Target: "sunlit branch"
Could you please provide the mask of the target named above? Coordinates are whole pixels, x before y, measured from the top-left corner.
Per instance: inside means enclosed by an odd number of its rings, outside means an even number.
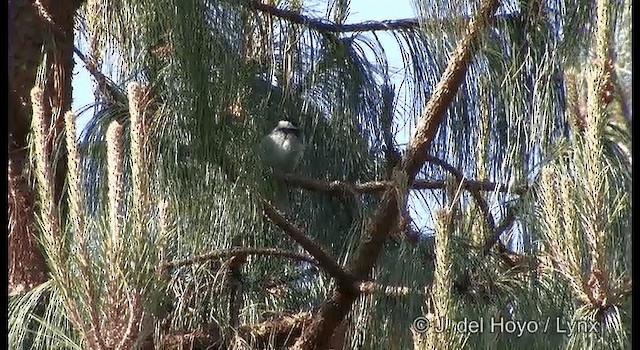
[[[273,248],[233,248],[235,249],[213,251],[213,252],[193,257],[188,259],[172,261],[168,262],[163,265],[163,268],[171,268],[195,264],[238,255],[251,255],[274,256],[282,257],[300,261],[305,261],[313,264],[317,264],[317,261],[311,257],[301,254],[289,251]]]
[[[470,190],[471,194],[475,201],[478,206],[481,210],[485,216],[490,233],[495,231],[495,223],[494,219],[489,210],[489,208],[486,202],[478,190]],[[456,181],[463,184],[467,181],[462,172],[458,169],[449,164],[443,160],[436,157],[432,155],[427,155],[426,161],[440,166],[446,170],[451,173],[456,177]]]
[[[358,289],[363,293],[369,294],[378,293],[382,293],[390,297],[402,297],[416,295],[421,295],[425,296],[429,294],[428,290],[426,287],[421,290],[405,286],[391,286],[379,284],[372,281],[366,281],[359,284]]]
[[[306,236],[304,232],[293,223],[286,218],[270,203],[263,200],[263,204],[265,215],[275,224],[279,227],[287,234],[298,243],[311,255],[317,260],[317,264],[330,275],[335,278],[338,284],[349,290],[356,291],[354,286],[355,278],[344,270],[328,252],[319,244]]]
[[[293,174],[287,174],[282,177],[289,185],[314,192],[325,193],[329,195],[342,195],[346,193],[350,193],[351,189],[359,194],[382,192],[388,187],[392,185],[392,181],[373,181],[353,184],[342,181],[328,181],[315,179]],[[462,188],[471,191],[488,191],[509,192],[513,194],[522,195],[527,191],[528,186],[516,187],[511,189],[506,185],[487,181],[465,180]],[[410,189],[419,190],[444,189],[447,185],[445,180],[436,180],[416,179]]]

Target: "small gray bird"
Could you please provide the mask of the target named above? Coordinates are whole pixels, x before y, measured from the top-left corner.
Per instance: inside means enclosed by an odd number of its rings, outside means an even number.
[[[301,158],[304,150],[304,143],[303,136],[300,130],[290,122],[285,120],[280,120],[272,132],[263,138],[260,144],[263,162],[268,166],[271,167],[274,172],[283,174],[290,173],[294,170]]]
[[[289,192],[286,183],[277,177],[293,172],[300,160],[304,150],[304,139],[301,131],[289,121],[281,120],[272,131],[261,140],[259,152],[263,163],[271,169],[276,176],[273,189],[275,197],[276,205],[286,212],[290,212],[289,197]]]

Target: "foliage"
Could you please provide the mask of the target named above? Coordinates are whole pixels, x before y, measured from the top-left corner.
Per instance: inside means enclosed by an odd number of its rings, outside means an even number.
[[[77,15],[87,60],[97,80],[95,113],[76,148],[72,116],[67,118],[69,159],[69,217],[59,218],[47,190],[52,155],[41,146],[39,125],[34,111],[34,146],[39,174],[42,243],[52,270],[52,280],[9,303],[10,343],[14,349],[29,345],[41,348],[141,346],[143,341],[168,342],[172,336],[205,332],[219,348],[251,346],[275,349],[292,342],[310,316],[300,317],[284,336],[276,331],[261,338],[260,325],[276,327],[276,320],[310,310],[312,316],[338,286],[326,268],[264,216],[263,204],[277,181],[254,155],[260,140],[281,119],[293,120],[305,134],[306,151],[295,175],[335,190],[313,190],[288,179],[293,207],[284,214],[341,266],[349,267],[380,202],[379,192],[356,189],[385,179],[408,191],[408,201],[368,281],[360,281],[361,294],[347,315],[339,341],[347,348],[542,348],[625,347],[630,344],[631,262],[630,243],[631,138],[624,98],[606,103],[607,58],[588,38],[614,38],[606,32],[628,33],[623,23],[601,20],[628,16],[626,4],[600,2],[503,3],[483,34],[458,91],[439,126],[416,181],[440,180],[439,185],[424,189],[402,187],[391,170],[408,146],[398,143],[402,130],[415,130],[429,98],[438,93],[437,84],[478,9],[467,2],[417,1],[418,21],[387,24],[387,30],[351,31],[344,21],[349,11],[349,1],[332,1],[324,16],[317,14],[317,4],[284,1],[276,5],[244,1],[122,1],[89,1]],[[435,320],[481,320],[484,332],[419,331],[413,321],[421,315],[434,324]],[[396,43],[403,56],[402,83],[396,85],[387,59],[383,37]],[[541,335],[543,327],[588,323],[595,323],[599,332]],[[494,320],[539,327],[522,332],[493,332],[488,329]],[[487,192],[469,187],[469,179],[496,186]],[[34,316],[39,300],[48,300],[43,318]],[[280,248],[267,254],[263,248]]]

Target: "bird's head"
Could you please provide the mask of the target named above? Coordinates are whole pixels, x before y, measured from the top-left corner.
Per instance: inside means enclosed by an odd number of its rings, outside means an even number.
[[[301,138],[301,133],[300,129],[295,126],[294,124],[289,121],[285,120],[280,120],[277,125],[274,129],[273,132],[281,132],[287,134],[292,134],[299,138]]]

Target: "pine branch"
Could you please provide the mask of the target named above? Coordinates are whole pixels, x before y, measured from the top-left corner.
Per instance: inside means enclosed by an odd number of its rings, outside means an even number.
[[[511,227],[515,221],[515,216],[511,210],[509,210],[506,217],[501,225],[490,232],[494,232],[493,236],[488,239],[483,248],[483,253],[486,255],[499,239],[501,235]]]
[[[379,188],[367,188],[357,184],[353,184],[337,180],[333,181],[328,181],[315,179],[293,174],[276,174],[274,175],[285,181],[289,185],[307,190],[313,192],[318,192],[333,196],[341,196],[352,193],[358,193],[379,191],[384,189],[384,185]]]
[[[93,76],[96,81],[98,88],[105,99],[111,103],[115,103],[117,101],[122,101],[125,97],[123,91],[119,91],[115,82],[98,70],[95,66],[78,48],[74,46],[74,52],[79,59],[84,63],[85,67],[89,73]]]
[[[428,288],[425,287],[423,290],[420,290],[406,286],[389,286],[376,283],[372,281],[366,281],[359,284],[359,288],[360,292],[368,294],[373,294],[377,292],[381,292],[390,297],[403,297],[415,295],[429,296]]]
[[[297,11],[281,9],[274,6],[257,1],[250,1],[247,8],[262,12],[297,24],[304,25],[323,34],[364,32],[371,31],[384,31],[415,30],[419,29],[421,25],[421,19],[417,17],[393,20],[370,21],[348,24],[337,23],[322,19],[314,18],[301,14]],[[427,26],[450,27],[468,24],[470,16],[462,15],[455,17],[449,17],[442,19],[438,18],[430,21],[422,20],[422,25]],[[506,13],[499,16],[499,18],[508,20],[517,17],[512,14]]]
[[[398,200],[396,196],[397,188],[407,188],[412,184],[418,172],[426,160],[427,151],[433,141],[437,129],[444,119],[446,110],[459,88],[475,51],[479,37],[483,33],[486,23],[491,20],[500,3],[496,0],[485,0],[480,3],[479,13],[469,23],[465,37],[461,41],[451,58],[443,75],[426,105],[402,162],[393,170],[404,177],[405,184],[398,184],[385,190],[375,215],[368,227],[357,250],[356,257],[350,264],[350,270],[358,279],[365,279],[373,268],[388,236],[398,218]],[[359,293],[353,293],[338,285],[332,296],[324,304],[311,326],[306,329],[293,347],[295,349],[322,349],[327,348],[330,336],[349,312]]]
[[[313,18],[303,15],[296,11],[285,10],[257,1],[250,1],[249,8],[255,10],[280,18],[284,19],[290,22],[303,25],[316,30],[324,34],[370,31],[389,30],[406,30],[418,28],[420,24],[419,19],[413,18],[395,20],[373,21],[369,21],[353,24],[340,24]]]
[[[272,278],[268,278],[260,281],[258,283],[262,288],[263,290],[274,289],[278,289],[284,287],[292,287],[291,284],[298,282],[301,280],[309,279],[315,277],[317,274],[318,270],[315,266],[314,268],[306,269],[302,271],[295,274],[285,275],[276,279]]]
[[[329,195],[338,196],[353,192],[354,191],[359,194],[382,192],[394,184],[392,181],[374,181],[352,184],[337,180],[329,181],[315,179],[293,174],[286,174],[281,177],[289,185],[310,191],[324,193]],[[527,186],[523,186],[510,189],[507,185],[481,180],[473,180],[465,179],[462,187],[469,191],[488,191],[509,192],[513,194],[522,195],[530,188]],[[418,179],[413,181],[411,189],[418,190],[423,190],[442,189],[446,187],[446,181],[442,180],[434,180]]]
[[[187,259],[167,262],[162,266],[164,269],[177,267],[200,263],[232,256],[245,255],[277,256],[299,261],[305,261],[317,265],[317,261],[311,257],[302,254],[275,248],[234,248],[227,250],[220,250],[197,256]]]
[[[95,67],[94,63],[89,59],[74,45],[73,51],[85,65],[85,67],[96,80],[98,87],[104,96],[112,102],[117,101],[116,96],[116,91],[111,87],[116,85],[112,80],[107,77]],[[49,29],[50,29],[58,35],[67,40],[73,42],[73,33],[70,33],[64,30],[55,22],[47,9],[42,6],[36,6],[40,15],[43,19]],[[74,5],[76,9],[79,5]]]
[[[393,85],[385,84],[382,89],[382,107],[381,121],[383,137],[385,147],[384,151],[386,163],[387,177],[389,179],[391,178],[393,170],[401,160],[402,158],[400,153],[395,145],[395,137],[392,131],[395,96],[395,88]]]
[[[490,232],[494,232],[495,228],[495,223],[494,219],[489,210],[489,208],[486,202],[478,190],[470,190],[471,194],[474,199],[476,203],[483,213],[486,219],[488,228]],[[427,155],[426,161],[440,166],[455,176],[457,182],[462,183],[462,187],[467,181],[462,172],[458,169],[449,164],[443,160],[436,157],[432,155]]]
[[[243,303],[242,272],[242,267],[246,262],[247,252],[240,252],[242,253],[233,254],[230,263],[230,274],[227,281],[229,292],[228,312],[229,316],[229,326],[233,329],[238,329],[240,313]],[[241,240],[238,236],[233,239],[233,249],[246,250],[241,247]]]
[[[293,223],[286,218],[270,203],[263,200],[263,205],[265,214],[269,219],[303,247],[310,254],[317,260],[317,264],[322,268],[330,275],[335,278],[338,284],[343,288],[352,292],[358,292],[355,286],[356,278],[344,270],[328,252],[319,244],[306,236],[304,232]]]
[[[241,326],[238,330],[238,336],[242,339],[236,343],[249,342],[255,348],[270,348],[270,345],[283,349],[291,345],[293,341],[312,320],[314,312],[310,311],[302,311],[294,314],[285,313],[259,323],[254,325],[249,325]]]
[[[495,183],[490,181],[480,180],[472,180],[466,179],[462,187],[467,190],[473,192],[482,191],[486,191],[509,192],[513,194],[522,195],[530,188],[527,185],[510,189],[507,185]],[[417,190],[442,189],[446,187],[446,181],[442,180],[430,180],[418,179],[420,180],[415,180],[411,188]]]

